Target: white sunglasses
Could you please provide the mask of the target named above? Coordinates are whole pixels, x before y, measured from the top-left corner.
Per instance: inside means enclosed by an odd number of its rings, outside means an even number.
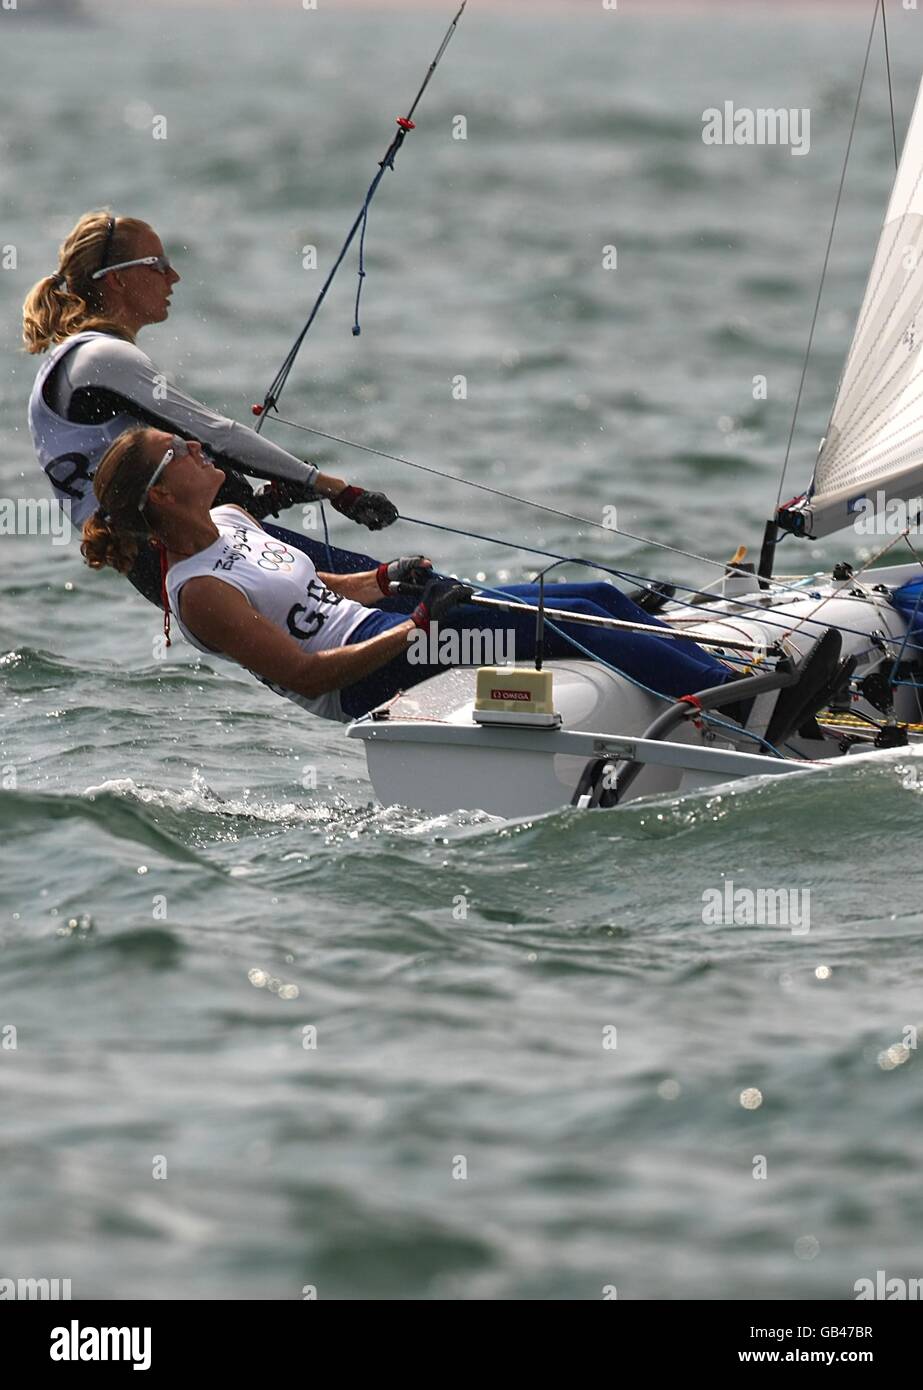
[[[174,269],[166,256],[147,256],[107,266],[96,271],[89,277],[93,281],[97,280],[112,272],[138,266],[145,266],[157,269],[160,273],[165,274]]]
[[[147,502],[149,494],[170,462],[176,457],[181,457],[189,453],[188,442],[178,436],[174,435],[170,446],[165,453],[154,471],[141,496],[138,507],[139,512],[143,512]]]

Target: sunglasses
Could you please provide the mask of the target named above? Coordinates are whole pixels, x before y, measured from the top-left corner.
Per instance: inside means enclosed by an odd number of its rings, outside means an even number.
[[[93,282],[112,272],[138,266],[146,266],[157,270],[162,274],[166,274],[174,269],[166,256],[145,256],[101,268],[93,273],[90,278]]]
[[[139,512],[143,512],[148,500],[149,493],[156,484],[168,465],[176,457],[182,457],[190,452],[187,441],[178,436],[174,435],[171,440],[171,444],[156,467],[141,496],[138,507]]]

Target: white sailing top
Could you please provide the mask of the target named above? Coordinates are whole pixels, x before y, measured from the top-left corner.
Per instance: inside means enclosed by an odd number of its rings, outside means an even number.
[[[305,552],[289,547],[263,529],[250,515],[235,506],[218,506],[209,513],[220,533],[218,539],[205,549],[171,567],[167,575],[167,590],[170,608],[184,636],[199,652],[232,660],[207,647],[188,630],[181,618],[181,594],[183,586],[194,577],[216,578],[239,590],[259,613],[290,635],[308,653],[342,647],[359,624],[375,611],[329,590],[318,577],[314,564]],[[317,716],[347,723],[337,691],[312,699],[258,677],[269,688]]]

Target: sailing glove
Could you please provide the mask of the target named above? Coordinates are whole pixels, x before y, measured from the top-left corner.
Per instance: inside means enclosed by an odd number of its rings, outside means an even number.
[[[441,619],[455,607],[470,601],[473,593],[472,588],[453,579],[434,579],[427,583],[420,602],[411,615],[411,619],[416,627],[429,631],[430,623]]]
[[[422,556],[405,557],[378,565],[376,572],[377,583],[383,594],[389,597],[392,593],[391,584],[397,584],[397,593],[407,596],[415,596],[425,587],[432,577],[432,562]]]
[[[384,529],[398,519],[399,514],[396,508],[384,494],[370,491],[354,486],[346,486],[331,502],[333,508],[353,521],[372,530]]]

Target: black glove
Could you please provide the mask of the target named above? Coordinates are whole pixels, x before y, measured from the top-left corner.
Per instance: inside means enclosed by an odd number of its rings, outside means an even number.
[[[432,577],[432,563],[423,556],[402,557],[378,565],[376,571],[378,585],[384,595],[391,596],[391,583],[399,585],[397,592],[409,596],[415,596],[425,587]]]
[[[372,530],[384,529],[398,519],[399,513],[387,497],[381,493],[371,492],[355,486],[346,486],[331,502],[333,508],[353,521]]]
[[[420,602],[411,615],[411,619],[418,628],[428,631],[431,622],[439,620],[457,606],[468,602],[472,597],[473,589],[453,579],[434,579],[427,583]]]
[[[319,500],[318,495],[311,484],[289,480],[274,480],[269,486],[256,495],[248,509],[257,521],[269,516],[278,517],[281,510],[298,503],[307,503]]]

